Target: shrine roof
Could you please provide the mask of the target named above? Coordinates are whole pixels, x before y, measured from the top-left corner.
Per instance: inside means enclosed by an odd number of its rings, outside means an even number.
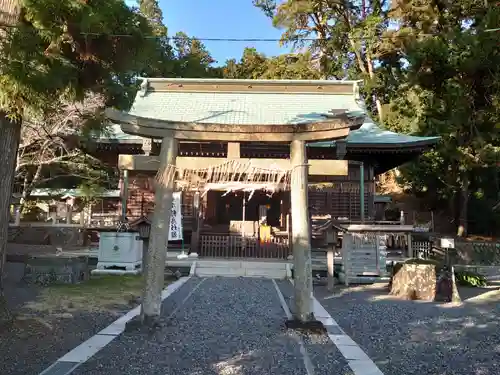
[[[160,79],[144,79],[128,114],[139,117],[172,122],[186,123],[236,125],[295,125],[325,121],[330,112],[345,112],[348,116],[357,117],[365,115],[362,103],[358,100],[357,89],[359,81],[255,80],[187,79]],[[390,148],[398,146],[410,147],[436,144],[440,137],[420,137],[400,134],[382,129],[366,115],[364,123],[358,130],[351,130],[346,140],[349,147],[368,147]],[[105,142],[132,143],[143,138],[139,136],[127,134],[122,131],[119,125],[111,125],[107,136],[100,140]],[[311,142],[312,147],[331,147],[335,145],[335,141]]]
[[[383,129],[369,118],[367,118],[362,126],[358,129],[350,132],[346,139],[348,147],[365,147],[369,146],[374,147],[385,147],[408,146],[418,146],[433,145],[439,141],[440,137],[426,137],[401,134]],[[318,147],[331,147],[335,145],[335,141],[331,141],[327,142],[316,142],[311,144],[311,146]]]
[[[270,80],[208,80],[180,79],[149,79],[144,81],[144,88],[138,92],[129,113],[134,116],[164,121],[184,123],[237,125],[290,125],[311,123],[325,121],[332,110],[348,110],[353,104],[356,81],[324,81]]]

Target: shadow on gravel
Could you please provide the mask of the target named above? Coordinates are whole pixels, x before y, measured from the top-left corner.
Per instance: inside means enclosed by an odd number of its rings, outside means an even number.
[[[356,341],[386,375],[426,374],[433,375],[493,375],[500,374],[500,332],[499,317],[500,309],[499,298],[488,298],[458,304],[448,303],[441,304],[428,302],[398,300],[388,294],[388,290],[382,285],[367,287],[337,288],[333,294],[328,292],[325,287],[315,287],[315,294],[320,302],[349,336]]]

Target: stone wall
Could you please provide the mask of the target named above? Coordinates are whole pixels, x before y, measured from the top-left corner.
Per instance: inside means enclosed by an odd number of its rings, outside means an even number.
[[[67,247],[84,246],[88,245],[89,240],[88,239],[89,235],[79,227],[42,226],[21,226],[17,227],[9,227],[9,233],[8,242],[16,244],[37,245],[48,245],[67,248]]]
[[[496,242],[460,241],[455,244],[456,249],[451,255],[456,258],[454,264],[473,265],[482,265],[487,266],[496,265],[500,265],[500,243]]]

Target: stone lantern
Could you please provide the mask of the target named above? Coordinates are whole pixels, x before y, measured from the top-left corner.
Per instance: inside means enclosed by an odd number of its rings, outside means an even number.
[[[149,246],[149,242],[151,227],[152,222],[144,215],[136,220],[130,223],[130,228],[134,231],[138,232],[138,237],[142,240],[143,244],[142,259],[142,266],[144,270],[146,258]]]
[[[143,216],[140,217],[140,218],[130,223],[130,228],[137,232],[138,232],[140,239],[144,240],[148,240],[150,236],[151,226],[151,222],[147,217]]]

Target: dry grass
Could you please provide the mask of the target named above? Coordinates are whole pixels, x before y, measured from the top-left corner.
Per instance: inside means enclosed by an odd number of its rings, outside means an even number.
[[[142,288],[142,276],[135,276],[128,275],[124,276],[103,276],[93,277],[88,281],[78,284],[69,284],[48,286],[42,289],[40,294],[37,299],[29,303],[25,306],[31,310],[53,314],[62,314],[76,312],[94,312],[115,310],[119,307],[131,307],[138,304]]]

